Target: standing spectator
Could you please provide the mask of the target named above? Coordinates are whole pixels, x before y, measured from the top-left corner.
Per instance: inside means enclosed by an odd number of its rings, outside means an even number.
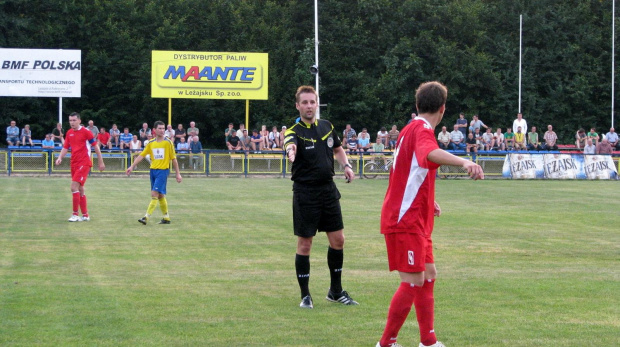
[[[168,124],[166,129],[164,133],[164,137],[166,137],[174,142],[175,138],[175,133],[174,129],[173,129],[171,124]]]
[[[130,142],[129,146],[130,152],[135,153],[141,151],[143,142],[139,140],[137,135],[132,135],[132,139]],[[148,139],[148,134],[147,137]],[[147,141],[149,140],[144,140]]]
[[[94,125],[94,121],[89,119],[87,129],[92,133],[95,139],[96,139],[98,134],[99,134],[99,130],[97,126]]]
[[[185,139],[187,135],[185,129],[184,129],[182,124],[178,124],[178,126],[176,130],[175,131],[175,139],[174,143],[177,144],[179,143],[181,138],[183,138]]]
[[[240,139],[237,135],[237,132],[231,132],[229,137],[228,135],[226,144],[229,151],[230,150],[241,150],[243,147],[242,143]]]
[[[447,127],[442,125],[442,129],[439,133],[437,137],[438,145],[441,149],[448,150],[450,146],[450,133],[447,132]]]
[[[139,134],[138,134],[140,141],[143,141],[147,139],[149,133],[152,133],[151,129],[148,126],[148,122],[147,124],[146,122],[142,124],[142,127],[143,128],[139,129]]]
[[[260,150],[265,150],[269,149],[269,132],[266,127],[266,125],[263,125],[262,124],[260,133],[259,133],[261,137]]]
[[[378,137],[387,149],[389,146],[389,134],[385,127],[381,127],[380,131],[377,134],[377,139]]]
[[[597,133],[595,128],[591,128],[590,132],[587,133],[587,138],[592,139],[592,140],[594,143],[594,145],[598,145],[599,139],[599,137]]]
[[[192,121],[190,122],[190,126],[187,130],[188,138],[188,142],[190,142],[192,140],[193,136],[199,136],[199,130],[196,126],[194,121]]]
[[[71,171],[71,183],[70,187],[72,194],[72,203],[73,211],[72,216],[67,220],[70,222],[90,221],[87,205],[87,199],[85,194],[84,185],[92,167],[91,154],[91,146],[93,146],[98,159],[98,166],[100,171],[104,171],[105,167],[102,155],[96,140],[91,131],[81,125],[81,117],[79,113],[74,112],[69,115],[69,121],[71,128],[67,132],[67,136],[62,149],[55,163],[57,166],[61,164],[69,149],[71,149],[71,157],[70,161]],[[79,209],[82,213],[82,217],[79,217]]]
[[[465,139],[467,136],[468,123],[466,119],[464,113],[461,113],[460,112],[459,117],[456,121],[455,125],[457,125],[458,129],[462,134],[463,135],[463,139]]]
[[[16,122],[12,120],[9,125],[6,129],[7,138],[7,142],[9,146],[19,146],[20,142],[19,138],[20,132],[19,128],[16,126]]]
[[[191,160],[191,164],[194,170],[195,170],[202,167],[202,147],[198,136],[193,136],[190,145]]]
[[[428,82],[420,85],[416,93],[416,104],[420,115],[418,119],[403,129],[401,139],[396,151],[388,186],[381,212],[381,232],[384,236],[388,255],[389,271],[399,271],[400,284],[391,301],[383,334],[376,347],[396,346],[398,334],[414,305],[420,334],[420,346],[445,347],[442,343],[437,341],[434,326],[434,289],[437,272],[434,261],[432,236],[434,224],[434,217],[439,217],[441,213],[440,207],[435,200],[435,181],[437,168],[441,165],[461,166],[474,179],[484,179],[484,173],[479,165],[439,149],[434,138],[434,128],[441,122],[445,109],[447,90],[443,85],[437,82]]]
[[[294,233],[298,238],[295,262],[296,273],[302,300],[299,307],[312,309],[313,304],[309,289],[310,269],[310,254],[313,240],[317,230],[326,232],[329,245],[327,256],[327,262],[330,272],[331,283],[326,297],[327,301],[349,305],[358,305],[341,286],[341,278],[343,266],[344,228],[340,204],[340,194],[333,180],[334,172],[334,157],[344,169],[345,177],[349,183],[356,177],[354,173],[332,124],[324,119],[316,119],[316,112],[318,105],[318,96],[312,86],[300,86],[296,94],[296,107],[300,114],[301,121],[295,124],[287,130],[285,146],[287,159],[292,163],[293,197],[293,211]],[[315,139],[311,146],[306,145],[306,139]]]
[[[54,143],[59,144],[64,144],[64,132],[61,123],[57,123],[57,124],[56,128],[52,130],[52,137],[54,141]]]
[[[466,146],[464,143],[465,138],[462,133],[459,129],[458,125],[454,124],[454,129],[450,134],[450,141],[449,148],[452,150],[462,150],[466,148]]]
[[[164,135],[165,131],[165,124],[159,120],[154,123],[154,128],[156,132],[156,139],[148,142],[145,148],[127,170],[125,174],[129,175],[142,159],[148,155],[151,159],[150,169],[151,187],[151,200],[144,217],[138,220],[142,224],[146,225],[158,202],[162,213],[163,217],[159,224],[170,224],[171,222],[168,212],[168,204],[166,198],[167,179],[170,172],[170,161],[172,161],[176,174],[176,181],[181,184],[182,178],[179,169],[173,142],[169,139],[166,139]]]
[[[616,133],[614,128],[612,127],[609,132],[605,135],[605,139],[607,139],[608,143],[617,150],[620,150],[619,138],[617,133]]]
[[[185,138],[181,138],[179,144],[178,142],[176,149],[178,154],[179,153],[186,153],[189,151],[190,147],[188,143],[186,143]],[[232,134],[235,135],[237,134]]]
[[[577,149],[583,149],[586,144],[586,138],[587,138],[585,130],[582,128],[580,128],[577,132],[575,136],[576,141],[575,142]]]
[[[21,133],[21,142],[22,146],[25,146],[27,142],[28,144],[29,142],[30,147],[33,147],[32,136],[32,132],[31,132],[29,124],[26,124],[22,130]]]
[[[520,126],[524,135],[527,131],[528,127],[527,128],[527,123],[525,119],[523,119],[522,113],[518,113],[517,115],[517,119],[514,120],[513,123],[512,129],[513,133],[517,134],[517,128]]]
[[[259,151],[261,148],[261,144],[263,141],[261,138],[261,136],[256,129],[252,129],[252,134],[250,138],[251,149],[254,151]]]
[[[398,130],[396,125],[393,125],[391,130],[389,132],[389,149],[393,150],[395,147],[397,140],[398,140],[399,130]]]
[[[472,149],[474,153],[477,153],[478,149],[478,144],[476,139],[473,133],[471,132],[470,132],[467,137],[465,141],[466,147],[466,153],[469,154]]]
[[[243,132],[247,129],[245,129],[245,125],[244,123],[240,123],[239,125],[239,129],[237,131],[237,135],[242,141],[244,136]]]
[[[45,149],[54,149],[54,142],[52,139],[52,134],[47,134],[46,133],[45,138],[42,142],[42,148]]]
[[[553,129],[552,125],[548,125],[548,129],[545,133],[543,137],[545,141],[545,148],[548,150],[557,150],[558,148],[557,144],[556,143],[558,138],[556,134],[553,130]]]
[[[522,130],[521,126],[518,126],[514,137],[515,139],[515,149],[518,150],[525,150],[527,147],[526,139],[525,135]]]
[[[133,138],[133,136],[130,132],[129,134],[129,129],[126,127],[125,127],[123,132],[120,136],[120,148],[121,150],[125,149],[130,148],[130,144]]]
[[[362,152],[367,152],[371,147],[370,138],[371,140],[370,135],[367,131],[367,128],[363,128],[362,132],[360,133],[357,142],[358,140],[358,149]]]
[[[538,140],[537,128],[534,125],[531,129],[531,132],[528,133],[528,144],[527,146],[528,150],[538,150],[538,151],[542,150],[542,146],[541,148],[540,143]]]
[[[515,135],[512,131],[512,128],[507,128],[507,130],[504,136],[505,140],[505,146],[506,150],[511,151],[515,146]]]
[[[416,113],[412,113],[411,116],[412,117],[408,120],[407,124],[410,124],[417,116],[417,114]]]
[[[356,154],[358,150],[358,142],[357,137],[356,135],[352,135],[350,139],[347,140],[346,146],[349,154]]]
[[[596,150],[597,146],[593,144],[593,140],[590,138],[589,137],[586,141],[586,145],[584,148],[583,153],[586,154],[596,154]]]
[[[111,138],[110,134],[106,131],[105,127],[101,127],[100,129],[100,133],[98,134],[97,139],[100,149],[109,149],[111,146],[110,140]]]
[[[479,132],[481,127],[488,128],[479,118],[478,115],[474,115],[472,120],[470,123],[469,131],[475,133],[477,128]]]
[[[273,126],[271,131],[268,136],[269,144],[269,148],[272,149],[279,148],[281,147],[280,142],[280,134],[277,130],[277,126]]]
[[[352,128],[350,124],[346,124],[345,129],[343,132],[343,139],[345,142],[350,139],[353,135],[357,135],[356,131]]]
[[[500,127],[498,127],[494,136],[495,145],[494,143],[494,149],[504,151],[505,149],[505,140],[504,136]]]
[[[487,151],[491,151],[493,148],[495,144],[494,135],[492,132],[492,128],[488,127],[485,132],[482,136],[482,142],[484,146],[482,149],[483,150]]]
[[[111,129],[109,130],[110,138],[110,147],[119,147],[119,143],[120,131],[117,126],[116,124],[113,124]]]
[[[600,145],[596,146],[596,154],[612,154],[614,149],[607,138],[605,138],[598,144]]]

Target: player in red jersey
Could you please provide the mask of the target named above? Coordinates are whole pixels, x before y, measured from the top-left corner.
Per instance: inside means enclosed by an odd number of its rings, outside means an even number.
[[[382,337],[376,346],[399,346],[396,342],[397,336],[413,305],[415,308],[420,331],[420,347],[425,346],[443,347],[442,343],[437,341],[434,330],[434,300],[433,293],[436,271],[432,251],[432,241],[431,237],[435,216],[439,216],[441,212],[439,205],[435,201],[435,178],[437,168],[441,165],[453,165],[463,167],[473,179],[484,179],[483,169],[473,162],[457,157],[439,148],[433,130],[441,121],[444,113],[447,96],[447,88],[439,82],[428,82],[420,85],[416,92],[416,105],[419,116],[402,130],[397,141],[392,169],[381,215],[381,232],[385,237],[390,271],[399,271],[401,283],[394,295],[390,304],[386,326]]]
[[[92,167],[91,154],[91,146],[94,147],[98,160],[99,171],[104,171],[105,167],[101,153],[98,144],[91,131],[81,125],[81,118],[79,113],[75,112],[69,115],[69,121],[71,129],[67,131],[64,144],[60,154],[55,164],[59,166],[70,148],[71,150],[71,188],[73,200],[73,213],[68,221],[72,222],[87,221],[91,221],[87,209],[87,201],[84,190],[84,185]],[[82,212],[82,218],[78,214],[78,207]]]

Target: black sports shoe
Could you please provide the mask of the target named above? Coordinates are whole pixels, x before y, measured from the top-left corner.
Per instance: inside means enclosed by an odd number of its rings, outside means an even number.
[[[326,299],[331,302],[341,303],[344,305],[359,305],[359,303],[353,300],[346,291],[343,290],[342,292],[337,294],[333,293],[330,288],[328,292]]]
[[[143,217],[138,220],[138,222],[142,223],[140,224],[146,225],[148,221],[148,218],[147,217]]]
[[[159,222],[157,223],[159,224],[171,224],[171,220],[167,219],[163,219]]]
[[[306,308],[311,309],[313,308],[313,303],[312,299],[310,295],[304,296],[299,306],[302,308]]]

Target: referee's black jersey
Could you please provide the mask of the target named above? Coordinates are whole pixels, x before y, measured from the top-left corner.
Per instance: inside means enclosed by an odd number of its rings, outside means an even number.
[[[292,175],[291,179],[295,182],[304,184],[327,183],[333,181],[334,171],[334,155],[333,148],[341,147],[341,140],[334,131],[334,127],[328,120],[318,119],[313,124],[307,124],[302,121],[298,122],[285,131],[284,148],[291,144],[295,144],[297,148],[296,156],[292,166]]]

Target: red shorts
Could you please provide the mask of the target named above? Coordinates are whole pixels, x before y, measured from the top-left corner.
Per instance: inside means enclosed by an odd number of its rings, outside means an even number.
[[[71,170],[71,175],[72,181],[80,183],[81,186],[85,186],[84,185],[88,176],[90,172],[91,167],[87,166],[81,166],[73,167],[72,165]]]
[[[393,233],[389,234],[385,234],[389,266],[389,270],[409,273],[425,271],[425,263],[434,263],[434,259],[432,249],[432,239],[421,234],[407,233]]]

